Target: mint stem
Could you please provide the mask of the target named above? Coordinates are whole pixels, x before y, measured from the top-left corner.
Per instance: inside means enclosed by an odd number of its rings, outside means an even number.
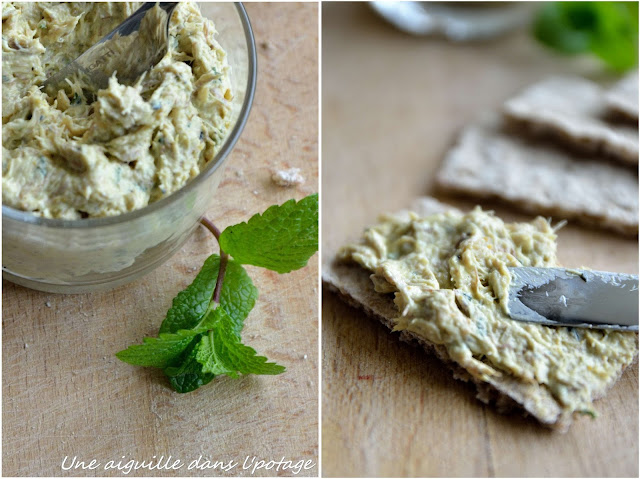
[[[218,242],[220,249],[220,265],[216,283],[214,290],[212,299],[216,304],[220,304],[220,298],[222,286],[228,260],[228,255],[220,248],[219,240],[221,232],[212,222],[205,217],[201,217],[200,220],[201,224],[207,228],[214,236]]]

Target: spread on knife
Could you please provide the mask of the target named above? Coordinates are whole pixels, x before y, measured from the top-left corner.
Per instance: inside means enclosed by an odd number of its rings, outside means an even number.
[[[507,267],[527,266],[542,267],[556,266],[556,234],[548,221],[540,217],[529,223],[505,223],[499,218],[478,208],[466,214],[454,211],[423,217],[413,214],[406,216],[383,216],[379,224],[367,230],[361,242],[343,247],[339,255],[342,260],[356,263],[372,273],[371,279],[377,293],[394,293],[398,315],[393,321],[395,330],[407,331],[431,343],[444,346],[450,358],[464,368],[478,381],[487,381],[506,374],[528,384],[536,384],[546,388],[566,413],[579,412],[592,413],[592,401],[616,381],[622,369],[633,361],[638,346],[635,333],[550,327],[511,320],[506,314],[510,277]]]
[[[171,17],[168,49],[163,58],[131,86],[120,84],[114,76],[110,79],[108,87],[98,92],[93,103],[87,100],[80,84],[71,82],[68,88],[49,96],[39,88],[47,77],[54,74],[104,36],[135,11],[139,3],[3,3],[3,204],[45,217],[71,219],[117,215],[143,207],[176,191],[197,175],[214,157],[228,132],[232,95],[226,54],[214,38],[215,28],[210,20],[202,17],[196,5],[187,2],[179,4]]]

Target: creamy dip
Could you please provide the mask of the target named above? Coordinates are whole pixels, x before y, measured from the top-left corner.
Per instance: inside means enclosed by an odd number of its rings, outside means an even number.
[[[411,214],[408,219],[394,216],[383,216],[379,224],[367,230],[361,243],[347,246],[340,251],[341,259],[355,262],[373,273],[371,277],[376,290],[381,293],[394,293],[399,315],[395,320],[395,330],[409,330],[433,343],[445,346],[451,358],[480,380],[507,373],[529,383],[543,384],[566,411],[592,412],[591,402],[595,392],[602,391],[616,380],[621,368],[632,362],[637,350],[636,333],[570,328],[556,328],[512,320],[506,315],[510,277],[507,267],[525,266],[542,267],[557,266],[555,233],[548,221],[540,217],[529,223],[505,223],[495,215],[477,208],[467,214],[453,212],[426,217]]]
[[[45,79],[58,71],[108,33],[137,9],[138,3],[39,3],[3,3],[2,107],[3,121],[3,204],[45,217],[71,219],[117,215],[143,207],[176,191],[197,175],[214,157],[228,132],[232,95],[226,54],[215,39],[215,27],[209,19],[203,18],[197,6],[189,2],[180,3],[171,17],[168,49],[162,60],[131,86],[121,84],[112,76],[106,89],[98,91],[94,101],[88,100],[80,84],[73,83],[67,88],[49,96],[39,89]]]

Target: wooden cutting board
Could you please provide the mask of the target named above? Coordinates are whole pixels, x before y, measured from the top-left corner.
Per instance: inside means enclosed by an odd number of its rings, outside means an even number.
[[[322,391],[322,463],[324,476],[457,476],[468,477],[499,476],[638,476],[638,364],[628,369],[606,397],[596,403],[599,418],[579,417],[566,435],[552,432],[525,418],[501,415],[474,398],[474,389],[453,379],[437,360],[398,340],[397,336],[359,312],[345,305],[331,293],[324,293],[322,327],[323,386]],[[559,58],[541,48],[524,32],[485,42],[454,44],[443,40],[410,37],[393,29],[373,14],[366,4],[323,4],[323,76],[322,221],[323,255],[329,255],[349,238],[355,239],[366,225],[373,223],[380,212],[391,212],[407,206],[416,196],[434,194],[433,179],[440,162],[461,128],[482,111],[495,108],[521,88],[551,74],[581,74],[597,81],[611,80],[595,61]],[[638,272],[638,241],[570,225],[559,231],[559,258],[562,264],[633,273]],[[480,203],[508,220],[525,220],[529,218],[497,203]],[[440,199],[466,209],[476,202],[435,195]]]
[[[122,475],[119,471],[103,470],[109,461],[156,461],[163,455],[184,462],[179,470],[139,470],[129,476],[249,475],[252,471],[242,469],[245,458],[260,460],[310,460],[316,465],[298,475],[318,475],[318,261],[315,255],[306,268],[283,276],[252,267],[247,268],[261,295],[246,322],[243,337],[255,349],[288,368],[281,376],[250,376],[235,380],[223,377],[192,393],[181,395],[172,391],[160,371],[130,366],[117,360],[113,353],[156,333],[173,297],[192,281],[207,255],[218,251],[209,233],[200,228],[177,254],[147,277],[109,292],[68,296],[37,292],[3,282],[3,476]],[[298,199],[318,191],[317,121],[318,9],[317,4],[246,4],[254,30],[259,55],[259,74],[254,106],[246,128],[230,159],[214,205],[206,214],[221,228],[247,219],[253,214],[292,197]],[[300,187],[284,188],[271,184],[271,170],[299,167],[307,182]],[[188,470],[189,464],[199,458],[240,464],[226,473],[220,469]],[[93,459],[102,465],[96,469],[63,471],[61,466],[65,456],[89,463]],[[274,470],[257,469],[256,475],[267,476],[282,474]]]

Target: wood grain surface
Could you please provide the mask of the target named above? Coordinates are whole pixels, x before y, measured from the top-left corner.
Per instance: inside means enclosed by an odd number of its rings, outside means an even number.
[[[119,471],[102,469],[110,461],[150,461],[163,455],[184,462],[179,470],[132,471],[129,476],[249,475],[251,471],[241,469],[246,456],[260,460],[312,460],[315,466],[299,473],[303,476],[318,476],[318,255],[303,269],[283,276],[256,268],[247,268],[261,295],[246,321],[243,337],[249,345],[289,369],[281,376],[250,376],[235,380],[223,376],[195,392],[183,395],[171,391],[161,371],[130,366],[117,360],[113,353],[156,333],[173,297],[192,281],[205,258],[218,249],[210,235],[201,227],[176,255],[152,273],[131,284],[103,293],[66,296],[42,293],[3,282],[3,476],[124,475]],[[230,159],[223,182],[216,194],[219,200],[206,214],[221,228],[245,220],[272,204],[318,192],[317,120],[318,116],[318,4],[250,4],[246,5],[254,30],[259,58],[259,74],[254,106],[245,130]],[[287,189],[272,184],[270,177],[273,169],[300,167],[307,183]],[[187,470],[189,463],[201,456],[207,460],[241,463],[227,473],[219,469]],[[102,464],[99,469],[62,471],[61,466],[65,456],[89,463],[92,459]],[[292,471],[260,470],[255,476],[293,475]]]
[[[384,23],[365,4],[327,3],[323,4],[322,95],[322,237],[323,261],[348,239],[353,239],[382,212],[392,212],[407,206],[417,196],[430,194],[466,209],[476,202],[439,195],[432,188],[435,170],[460,129],[482,111],[495,108],[520,89],[551,74],[576,73],[601,82],[612,80],[594,60],[559,58],[537,46],[525,31],[490,41],[454,44],[441,39],[409,37]],[[324,293],[322,321],[322,474],[329,477],[374,476],[443,476],[638,477],[638,380],[637,363],[628,369],[606,397],[596,403],[599,418],[578,417],[567,435],[553,432],[524,417],[500,414],[475,399],[472,387],[453,379],[437,360],[399,340],[384,327],[344,304],[332,293]],[[638,266],[638,242],[603,232],[570,225],[559,231],[559,259],[563,265],[636,273]],[[497,203],[480,203],[509,221],[531,218]]]

